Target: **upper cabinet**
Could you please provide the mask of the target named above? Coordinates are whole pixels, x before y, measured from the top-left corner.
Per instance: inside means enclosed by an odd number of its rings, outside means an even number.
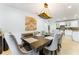
[[[70,27],[79,27],[79,21],[71,21],[71,23]]]
[[[72,21],[68,21],[62,22],[58,22],[58,26],[63,25],[65,25],[65,27],[79,27],[79,21],[78,20],[74,20]]]

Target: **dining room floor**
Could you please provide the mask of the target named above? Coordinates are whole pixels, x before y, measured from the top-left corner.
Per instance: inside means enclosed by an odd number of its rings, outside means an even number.
[[[71,37],[69,36],[63,36],[62,41],[62,46],[61,51],[57,54],[60,55],[79,55],[79,42],[77,42],[73,41]],[[0,55],[11,55],[12,54],[10,50],[4,52]]]
[[[73,41],[71,36],[63,36],[62,40],[63,38],[62,43],[62,47],[60,52],[59,55],[79,55],[79,42]]]

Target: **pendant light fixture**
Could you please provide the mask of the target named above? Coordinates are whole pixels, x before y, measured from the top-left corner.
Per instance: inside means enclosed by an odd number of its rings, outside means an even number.
[[[53,17],[49,16],[48,11],[45,10],[48,9],[48,4],[46,3],[44,3],[44,9],[46,9],[42,11],[44,12],[42,12],[37,16],[39,16],[44,19],[49,19]]]

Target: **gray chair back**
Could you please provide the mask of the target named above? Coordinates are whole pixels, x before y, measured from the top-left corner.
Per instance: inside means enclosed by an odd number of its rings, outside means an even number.
[[[5,33],[4,36],[7,43],[11,52],[12,52],[12,54],[16,55],[20,55],[27,54],[25,55],[33,54],[31,52],[33,51],[31,51],[24,53],[22,52],[18,46],[16,39],[11,33]]]
[[[56,34],[55,33],[54,38],[50,46],[44,47],[47,49],[51,51],[53,51],[57,49],[58,45],[58,39],[60,38],[60,34]]]
[[[62,38],[64,34],[64,32],[62,32],[61,34],[60,32],[60,37],[58,41],[58,44],[61,44],[62,42]]]

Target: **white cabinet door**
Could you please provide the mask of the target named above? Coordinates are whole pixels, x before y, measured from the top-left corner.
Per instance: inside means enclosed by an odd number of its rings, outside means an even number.
[[[79,43],[79,32],[73,32],[73,35],[72,36],[74,41],[78,41]]]

